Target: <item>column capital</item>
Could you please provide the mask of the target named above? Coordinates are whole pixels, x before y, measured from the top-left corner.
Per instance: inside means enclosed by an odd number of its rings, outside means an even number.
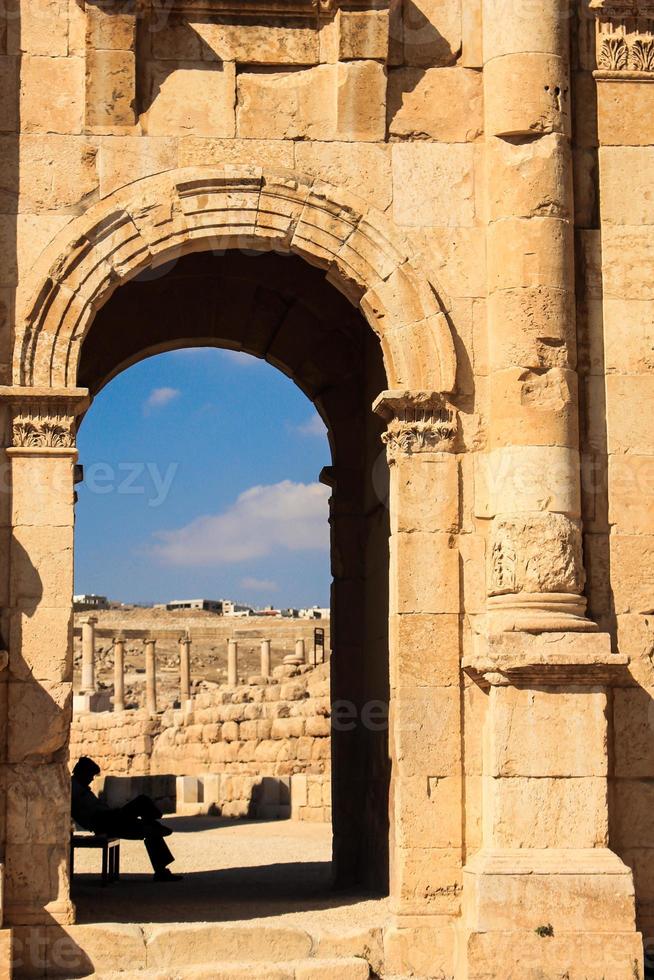
[[[387,449],[389,462],[393,463],[400,457],[423,453],[455,452],[458,426],[457,413],[446,401],[442,393],[430,391],[412,391],[398,389],[383,391],[373,403],[373,410],[387,421],[387,430],[382,437]]]
[[[596,77],[614,80],[650,80],[654,78],[654,0],[591,0],[589,8],[597,17],[597,68]]]
[[[61,389],[14,386],[0,386],[0,402],[9,406],[11,418],[11,435],[10,450],[31,451],[75,451],[76,437],[76,419],[88,406],[90,401],[88,389]]]

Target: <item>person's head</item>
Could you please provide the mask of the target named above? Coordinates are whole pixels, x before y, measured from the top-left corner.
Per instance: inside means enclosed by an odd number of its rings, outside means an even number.
[[[80,782],[89,786],[92,781],[101,771],[97,763],[89,757],[81,757],[75,765],[73,769],[73,776]]]

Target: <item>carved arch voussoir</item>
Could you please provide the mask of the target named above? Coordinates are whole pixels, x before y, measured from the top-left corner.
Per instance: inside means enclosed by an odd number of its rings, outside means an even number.
[[[450,392],[454,389],[456,364],[453,340],[438,294],[393,223],[359,198],[322,180],[291,171],[263,171],[253,166],[229,166],[180,169],[138,180],[105,197],[65,227],[44,252],[31,273],[32,298],[17,323],[13,378],[17,384],[63,388],[75,386],[81,345],[94,316],[117,287],[149,267],[160,265],[190,251],[248,248],[292,253],[325,270],[328,279],[359,307],[381,341],[389,387],[408,387]]]

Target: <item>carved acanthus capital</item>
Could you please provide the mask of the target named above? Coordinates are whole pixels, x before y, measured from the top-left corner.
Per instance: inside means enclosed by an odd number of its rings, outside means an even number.
[[[88,393],[86,389],[61,390],[12,387],[1,387],[0,399],[10,406],[10,448],[17,450],[67,450],[74,451],[76,443],[76,418],[88,406]]]
[[[457,420],[456,411],[446,403],[442,395],[436,392],[415,392],[395,390],[383,392],[373,404],[373,410],[387,421],[387,429],[382,438],[387,448],[388,460],[392,463],[399,457],[420,453],[454,452],[457,433]]]
[[[588,8],[597,15],[597,67],[601,75],[620,78],[642,77],[643,73],[654,73],[654,0],[591,0]]]

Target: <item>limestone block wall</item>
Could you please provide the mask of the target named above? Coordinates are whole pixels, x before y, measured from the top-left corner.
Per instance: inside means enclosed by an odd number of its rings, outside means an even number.
[[[168,709],[154,716],[143,710],[83,713],[74,717],[71,731],[70,766],[83,754],[94,758],[103,770],[100,784],[112,805],[118,805],[140,792],[147,792],[185,812],[216,806],[224,816],[293,816],[298,819],[331,820],[330,778],[331,769],[330,750],[331,719],[328,664],[314,668],[276,668],[276,676],[247,685],[199,695],[188,709]]]
[[[642,124],[654,105],[651,53],[654,42],[654,23],[649,15],[638,23],[612,15],[607,4],[598,3],[595,17],[582,19],[578,45],[576,155],[578,249],[578,269],[583,286],[578,299],[578,323],[583,384],[583,469],[585,549],[591,617],[611,635],[613,649],[631,658],[629,668],[615,689],[609,708],[612,742],[608,828],[613,848],[634,871],[639,926],[651,947],[654,924],[654,852],[650,831],[654,778],[654,561],[654,429],[650,418],[654,391],[654,309],[653,272],[654,220],[647,202],[654,164],[651,128]]]

